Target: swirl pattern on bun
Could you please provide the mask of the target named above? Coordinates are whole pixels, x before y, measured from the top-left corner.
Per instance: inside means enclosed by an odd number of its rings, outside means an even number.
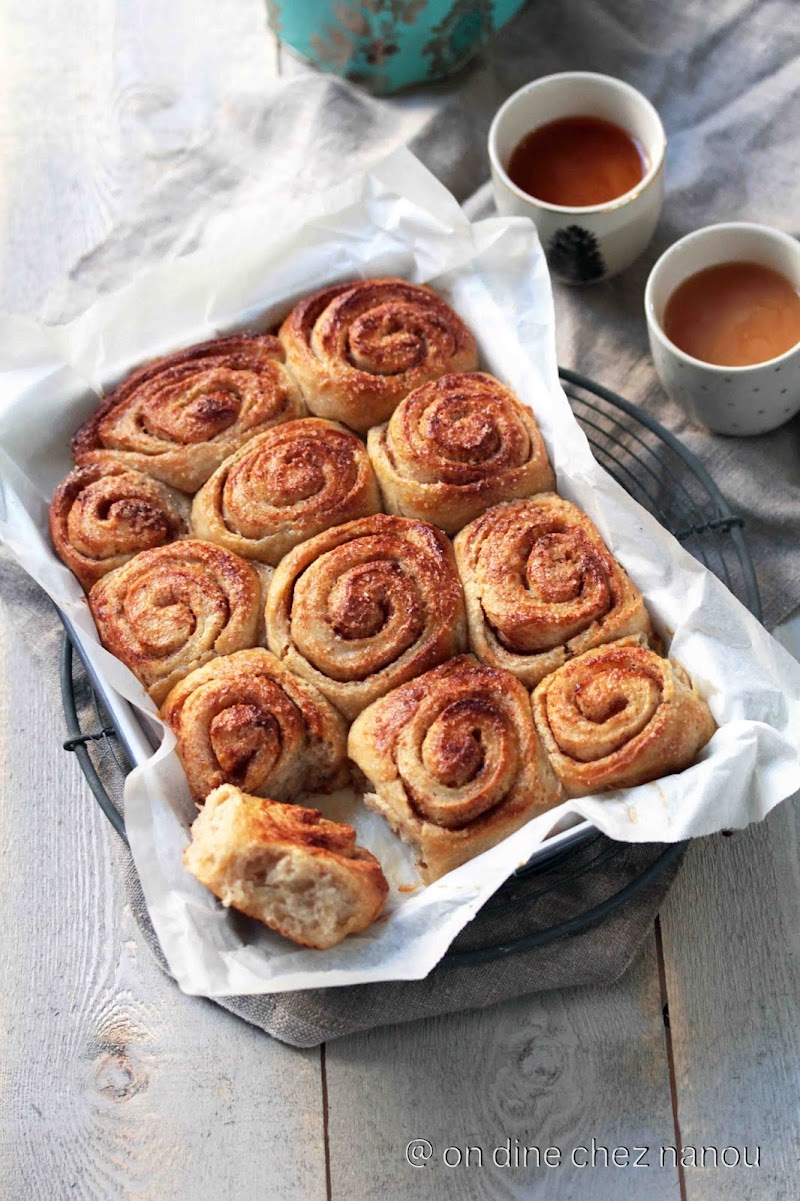
[[[297,544],[329,528],[380,511],[380,492],[363,442],[339,424],[313,417],[285,423],[255,438],[224,462],[195,496],[192,508],[193,533],[239,554],[274,566]]]
[[[387,511],[433,522],[449,533],[456,532],[488,507],[500,502],[554,489],[555,480],[539,430],[532,413],[498,380],[482,372],[445,375],[411,392],[395,410],[388,423],[369,430],[368,449],[379,481]]]
[[[195,800],[200,804],[211,791],[224,783],[234,784],[250,794],[291,802],[304,792],[331,791],[347,784],[346,726],[342,717],[315,688],[282,667],[278,659],[264,648],[252,648],[214,659],[190,674],[171,690],[162,708],[162,715],[176,733],[179,753]]]
[[[463,597],[450,544],[443,533],[426,523],[380,514],[335,527],[299,545],[281,561],[270,583],[266,610],[267,644],[288,668],[314,684],[349,720],[390,689],[465,649],[465,623]]]
[[[143,552],[96,583],[89,594],[89,604],[103,645],[130,668],[159,706],[179,680],[213,658],[256,645],[262,602],[262,588],[258,573],[245,560],[209,543],[189,539]]]
[[[339,420],[360,433],[389,418],[395,407],[413,389],[448,372],[474,370],[478,365],[477,348],[472,334],[449,305],[430,289],[393,278],[360,280],[327,288],[298,303],[283,323],[279,336],[286,350],[287,363],[300,384],[308,406],[318,416]]]
[[[73,572],[87,592],[103,576],[121,566],[139,552],[164,545],[188,534],[189,502],[184,495],[143,473],[127,469],[121,465],[96,463],[73,469],[57,488],[50,505],[49,522],[51,540],[58,555]]]
[[[284,365],[284,351],[274,336],[238,334],[192,346],[148,363],[127,377],[78,431],[71,446],[77,463],[110,461],[145,472],[184,492],[194,493],[225,459],[251,438],[284,421],[303,416],[304,406],[299,389]]]
[[[563,798],[561,789],[550,768],[534,731],[528,692],[512,675],[477,663],[470,655],[453,659],[380,698],[358,717],[351,728],[348,747],[351,757],[375,789],[364,797],[368,806],[384,816],[397,834],[415,848],[422,877],[427,884],[493,845]]]
[[[568,796],[577,797],[614,788],[632,787],[687,768],[716,731],[716,722],[681,665],[658,656],[637,638],[627,638],[592,650],[570,661],[540,683],[532,696],[535,725],[552,766]]]
[[[595,646],[632,634],[649,634],[652,628],[641,594],[606,547],[591,520],[573,504],[548,492],[527,499],[495,506],[462,530],[454,539],[455,552],[465,591],[471,648],[482,662],[511,671],[530,688],[569,659]]]

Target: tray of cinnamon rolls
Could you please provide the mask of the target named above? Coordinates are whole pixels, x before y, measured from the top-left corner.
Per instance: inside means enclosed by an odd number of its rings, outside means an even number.
[[[52,547],[83,585],[102,645],[134,673],[171,730],[197,813],[183,858],[186,869],[222,902],[304,947],[328,949],[377,920],[390,890],[378,858],[356,842],[356,830],[301,802],[351,785],[411,850],[422,883],[431,885],[565,800],[652,781],[687,768],[713,735],[716,722],[683,667],[663,656],[643,598],[586,513],[560,495],[536,416],[501,380],[481,369],[475,337],[435,290],[392,277],[346,282],[299,300],[274,333],[223,337],[164,356],[131,372],[72,438],[75,467],[57,487],[49,509]]]
[[[173,974],[184,991],[216,996],[424,977],[490,896],[521,866],[597,829],[620,841],[673,842],[759,819],[800,785],[798,670],[746,609],[598,464],[558,382],[549,278],[534,228],[521,219],[495,218],[472,225],[446,190],[404,150],[333,191],[286,231],[267,230],[261,213],[206,250],[157,266],[60,329],[0,326],[0,538],[55,602],[134,765],[124,784],[125,828],[150,915]]]

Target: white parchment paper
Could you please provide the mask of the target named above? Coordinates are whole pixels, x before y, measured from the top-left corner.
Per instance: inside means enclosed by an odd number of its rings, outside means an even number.
[[[325,953],[303,950],[222,906],[182,868],[181,857],[193,811],[169,731],[158,751],[128,776],[125,793],[127,831],[153,923],[173,972],[183,990],[212,997],[424,977],[481,905],[569,813],[583,816],[608,835],[623,841],[675,841],[761,820],[774,805],[800,788],[800,668],[733,596],[598,466],[559,386],[555,359],[552,298],[545,261],[533,227],[526,219],[490,219],[471,225],[452,197],[407,151],[397,152],[366,174],[327,194],[303,214],[266,212],[198,254],[170,261],[137,276],[125,290],[103,298],[71,325],[49,328],[16,319],[0,322],[0,534],[17,558],[75,624],[92,667],[105,682],[142,711],[156,712],[132,674],[99,645],[81,587],[49,548],[46,508],[54,487],[70,467],[69,436],[97,403],[97,395],[143,359],[238,328],[263,328],[279,320],[298,297],[340,279],[390,274],[432,284],[460,313],[478,338],[483,366],[503,380],[533,409],[547,444],[561,493],[585,510],[645,596],[656,625],[704,693],[720,728],[693,768],[648,785],[568,802],[431,886],[419,887],[407,848],[351,792],[314,801],[327,815],[356,824],[360,840],[380,858],[392,886],[386,916],[366,932]]]

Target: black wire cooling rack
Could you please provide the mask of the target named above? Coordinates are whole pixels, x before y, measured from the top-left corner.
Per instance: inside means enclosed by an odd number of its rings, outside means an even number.
[[[605,469],[698,559],[714,572],[757,618],[762,617],[759,590],[741,519],[730,507],[703,466],[669,431],[633,404],[582,375],[561,368],[560,377],[574,413],[587,436],[596,457]],[[627,903],[679,859],[687,843],[672,844],[641,859],[628,844],[615,843],[597,832],[520,868],[494,896],[458,938],[440,966],[476,963],[530,950],[603,921]],[[121,838],[126,839],[121,803],[124,779],[131,767],[112,724],[65,632],[61,669],[61,687],[68,732],[65,749],[75,753],[97,802]],[[547,916],[537,924],[537,911]]]

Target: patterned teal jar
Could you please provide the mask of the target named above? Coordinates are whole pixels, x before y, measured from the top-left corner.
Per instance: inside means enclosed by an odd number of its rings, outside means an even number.
[[[266,0],[270,26],[282,41],[321,70],[341,75],[382,95],[416,83],[438,79],[462,66],[483,43],[521,8],[526,0]]]

